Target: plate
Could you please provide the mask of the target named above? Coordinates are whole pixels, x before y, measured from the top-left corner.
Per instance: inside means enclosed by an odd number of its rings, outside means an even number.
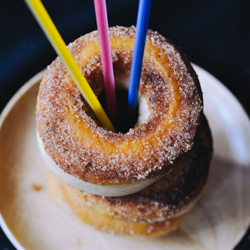
[[[0,181],[1,185],[0,200],[0,223],[5,233],[18,250],[65,249],[154,249],[189,250],[216,249],[231,250],[235,247],[246,231],[250,223],[250,130],[250,122],[244,110],[236,99],[217,79],[201,68],[193,65],[199,77],[204,95],[204,110],[211,127],[214,143],[214,155],[212,161],[209,181],[201,199],[190,214],[179,228],[168,235],[152,239],[117,236],[98,231],[79,220],[66,203],[62,201],[56,202],[48,195],[47,188],[48,171],[43,162],[38,150],[36,139],[35,108],[39,84],[44,72],[38,74],[23,86],[9,102],[2,113],[0,119]]]

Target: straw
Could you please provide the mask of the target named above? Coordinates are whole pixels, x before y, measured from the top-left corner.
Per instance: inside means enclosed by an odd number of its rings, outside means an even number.
[[[115,84],[113,68],[111,53],[110,42],[109,37],[108,20],[107,13],[106,0],[94,0],[96,19],[99,37],[100,42],[101,56],[102,61],[103,73],[105,88],[107,104],[108,112],[110,118],[111,116],[111,120],[117,122],[117,106],[115,88]]]
[[[43,30],[52,45],[57,53],[61,58],[67,68],[73,79],[78,86],[83,96],[92,109],[96,116],[102,124],[104,126],[111,131],[115,131],[113,126],[105,112],[99,102],[96,96],[90,87],[79,68],[70,52],[69,51],[66,46],[58,31],[52,21],[43,5],[40,0],[25,0],[31,11]]]
[[[148,25],[151,4],[151,0],[140,0],[139,3],[137,19],[136,28],[135,40],[134,47],[132,62],[130,80],[129,84],[128,99],[128,103],[129,109],[131,113],[134,113],[137,102],[138,96],[139,85],[141,74],[145,44],[146,37]]]

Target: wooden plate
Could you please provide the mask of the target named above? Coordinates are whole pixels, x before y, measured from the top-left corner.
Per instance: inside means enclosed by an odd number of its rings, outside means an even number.
[[[168,235],[154,239],[124,237],[112,235],[98,231],[80,221],[72,212],[66,203],[56,204],[47,193],[47,181],[48,171],[41,159],[37,146],[36,139],[35,111],[36,99],[39,83],[45,71],[37,75],[24,85],[10,101],[2,113],[0,119],[0,210],[1,214],[0,221],[2,227],[6,234],[17,249],[33,250],[82,249],[154,249],[188,250],[217,249],[225,250],[234,248],[246,231],[250,223],[250,123],[246,114],[236,99],[218,80],[202,69],[194,65],[195,69],[199,76],[204,94],[205,111],[211,127],[214,141],[214,155],[212,163],[210,176],[207,187],[200,201],[178,230]]]

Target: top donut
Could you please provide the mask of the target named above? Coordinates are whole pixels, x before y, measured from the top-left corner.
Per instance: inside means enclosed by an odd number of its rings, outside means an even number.
[[[158,33],[149,30],[147,35],[139,93],[140,97],[139,109],[147,113],[134,128],[130,129],[127,133],[114,133],[101,126],[94,114],[82,97],[76,85],[59,57],[48,67],[40,86],[37,102],[36,118],[39,136],[42,140],[46,152],[62,170],[84,181],[95,184],[124,184],[163,175],[175,167],[179,161],[185,159],[185,153],[193,148],[195,135],[198,131],[203,108],[202,95],[198,79],[191,65],[183,54],[172,44]],[[95,94],[99,96],[104,89],[99,41],[97,30],[79,38],[68,46],[69,49]],[[110,41],[116,84],[119,88],[128,88],[128,81],[130,73],[135,33],[135,27],[114,27],[109,29],[110,35]]]

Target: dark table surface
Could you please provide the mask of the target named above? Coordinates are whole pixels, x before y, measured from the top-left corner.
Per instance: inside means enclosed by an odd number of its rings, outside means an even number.
[[[157,31],[174,42],[186,55],[191,61],[205,69],[218,79],[234,94],[248,114],[250,114],[250,103],[249,99],[250,91],[250,12],[250,0],[212,0],[152,0],[149,28]],[[0,46],[1,50],[0,63],[0,112],[15,93],[25,82],[48,65],[55,58],[56,54],[49,43],[23,1],[0,0]],[[89,0],[80,1],[76,0],[67,1],[63,0],[44,0],[43,2],[64,40],[67,44],[82,35],[96,29],[95,15],[93,1]],[[109,26],[121,25],[126,26],[136,25],[136,21],[138,1],[132,0],[107,0],[107,4],[109,19]],[[15,249],[0,229],[0,250],[10,250]],[[250,229],[235,249],[240,250],[250,249]]]

